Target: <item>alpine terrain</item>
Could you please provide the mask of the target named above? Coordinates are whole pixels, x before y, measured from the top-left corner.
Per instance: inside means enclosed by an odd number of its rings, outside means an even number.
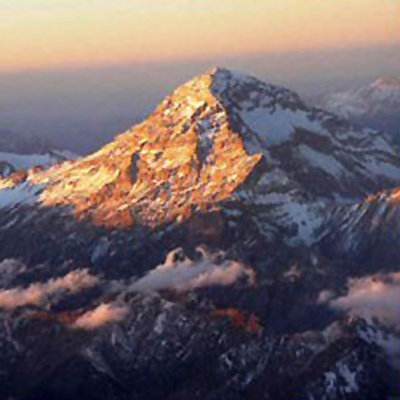
[[[13,132],[6,130],[0,129],[0,176],[4,178],[9,175],[18,171],[30,169],[34,167],[47,167],[59,162],[78,158],[78,156],[68,151],[63,151],[54,149],[44,139],[36,138],[28,139],[17,135]]]
[[[382,77],[377,79],[369,85],[354,90],[350,90],[331,94],[324,97],[321,102],[322,107],[362,125],[390,133],[394,140],[400,144],[400,117],[399,113],[400,105],[400,79],[393,77]]]
[[[399,316],[400,266],[400,150],[387,134],[361,127],[324,110],[308,107],[296,93],[226,69],[217,68],[178,87],[145,119],[96,152],[84,158],[54,162],[28,159],[7,153],[0,181],[0,344],[0,399],[90,400],[192,400],[199,399],[310,400],[384,400],[400,396],[397,378],[400,366],[400,323]]]

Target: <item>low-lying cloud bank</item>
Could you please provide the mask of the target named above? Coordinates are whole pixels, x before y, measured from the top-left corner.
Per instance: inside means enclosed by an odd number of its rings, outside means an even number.
[[[99,278],[90,274],[87,269],[77,269],[60,278],[53,278],[44,283],[40,282],[32,283],[26,288],[20,287],[4,290],[0,290],[0,308],[11,310],[21,306],[32,305],[38,305],[42,304],[51,296],[62,291],[67,291],[71,293],[75,293],[83,289],[91,287],[99,283]]]
[[[100,327],[112,322],[116,322],[122,320],[126,315],[129,310],[125,307],[110,303],[110,304],[103,303],[94,309],[87,312],[78,318],[71,327],[78,329],[93,330]]]
[[[178,291],[187,291],[203,287],[212,286],[226,286],[231,285],[239,281],[243,281],[249,284],[254,284],[255,280],[255,274],[252,269],[236,261],[230,260],[218,261],[218,255],[212,255],[201,248],[197,248],[202,257],[198,260],[193,260],[184,255],[183,251],[179,248],[172,251],[168,254],[164,263],[158,266],[142,278],[133,283],[129,289],[133,291],[140,291],[142,292],[172,289]]]
[[[400,273],[391,273],[391,274],[368,276],[363,278],[349,280],[349,289],[347,295],[330,300],[329,304],[334,308],[347,311],[350,315],[356,315],[368,319],[376,318],[385,323],[400,328]]]

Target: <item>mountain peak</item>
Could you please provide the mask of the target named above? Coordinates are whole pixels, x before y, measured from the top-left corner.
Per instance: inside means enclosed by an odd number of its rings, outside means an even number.
[[[188,220],[194,216],[221,210],[228,201],[241,209],[249,202],[248,210],[269,210],[264,204],[272,204],[273,217],[265,211],[266,224],[274,221],[272,228],[294,226],[307,237],[311,235],[316,217],[310,214],[303,198],[329,199],[341,197],[363,196],[368,190],[380,188],[399,179],[400,171],[396,163],[397,157],[384,139],[362,130],[355,131],[347,122],[320,110],[308,108],[295,93],[281,87],[270,85],[252,77],[222,68],[216,68],[183,84],[167,97],[147,119],[118,136],[115,140],[88,157],[43,171],[30,171],[25,179],[40,192],[38,199],[40,206],[73,208],[78,219],[89,217],[98,225],[112,227],[142,226],[151,228]],[[2,182],[6,188],[21,184],[21,179],[12,181]]]
[[[216,66],[217,67],[213,67],[209,73],[209,75],[213,78],[214,82],[218,80],[233,80],[237,82],[238,83],[246,83],[257,80],[257,78],[251,76],[240,71],[228,69],[228,68]]]
[[[214,80],[217,79],[230,79],[243,80],[245,81],[251,79],[257,79],[252,77],[251,76],[240,71],[234,70],[224,67],[218,66],[214,66],[207,71],[203,74],[200,74],[198,77],[210,76],[209,77]]]
[[[246,148],[252,154],[260,152],[265,143],[265,135],[268,134],[268,145],[276,145],[287,140],[292,126],[285,120],[273,131],[268,129],[272,119],[286,118],[285,114],[298,113],[298,115],[307,111],[307,107],[296,93],[282,87],[268,84],[254,77],[242,73],[219,67],[215,67],[204,74],[196,77],[180,86],[169,96],[163,101],[154,114],[158,119],[161,114],[169,120],[173,115],[174,124],[178,118],[198,118],[200,114],[207,114],[206,119],[199,122],[206,125],[210,122],[215,126],[221,126],[222,122],[231,129],[240,134]]]
[[[199,95],[208,96],[212,96],[225,106],[231,111],[231,107],[242,108],[248,108],[252,106],[256,107],[262,104],[284,103],[283,107],[289,103],[303,108],[304,104],[296,93],[282,87],[265,83],[257,78],[244,73],[217,66],[212,68],[205,73],[195,77],[177,88],[171,97],[175,94],[183,94],[199,97]]]
[[[377,79],[371,84],[371,88],[377,88],[384,89],[388,87],[393,88],[399,88],[400,90],[400,79],[396,77],[381,77]]]
[[[218,69],[213,72],[198,76],[180,86],[158,106],[156,110],[144,121],[121,135],[97,152],[75,164],[33,176],[34,183],[51,182],[41,196],[41,203],[49,206],[74,204],[78,216],[90,215],[100,225],[129,227],[136,224],[151,227],[189,218],[193,213],[215,210],[218,203],[228,198],[245,183],[263,158],[261,153],[249,154],[244,145],[240,134],[233,129],[230,119],[230,112],[221,101],[213,86],[228,74],[227,70]]]
[[[321,103],[321,107],[327,109],[360,125],[372,128],[390,134],[396,143],[400,143],[399,129],[400,123],[399,107],[400,107],[400,77],[380,77],[372,82],[358,88],[332,93],[325,96]]]

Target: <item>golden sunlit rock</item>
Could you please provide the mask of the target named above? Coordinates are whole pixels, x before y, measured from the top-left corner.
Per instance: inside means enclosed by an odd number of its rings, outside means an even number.
[[[73,206],[77,219],[89,218],[97,225],[109,227],[128,228],[138,223],[143,226],[152,227],[174,221],[182,222],[191,217],[193,210],[206,210],[217,206],[218,202],[228,199],[236,189],[244,183],[262,158],[261,154],[250,155],[246,152],[241,137],[232,128],[226,111],[211,91],[213,73],[198,77],[177,89],[171,96],[167,97],[147,120],[117,137],[115,141],[105,146],[96,153],[82,160],[57,166],[44,171],[31,171],[29,178],[32,183],[46,186],[39,198],[43,206]]]

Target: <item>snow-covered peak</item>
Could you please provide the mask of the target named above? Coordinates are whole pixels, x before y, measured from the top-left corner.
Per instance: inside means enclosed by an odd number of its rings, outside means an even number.
[[[265,97],[271,96],[278,100],[289,100],[301,103],[299,96],[294,92],[282,87],[264,82],[255,77],[243,73],[239,71],[235,71],[218,67],[212,70],[209,74],[212,80],[212,92],[216,95],[228,95],[236,94],[233,99],[231,95],[230,97],[225,99],[231,102],[235,100],[244,100],[245,96],[250,96],[251,99],[255,100],[256,95],[262,95]]]
[[[289,90],[262,82],[258,79],[222,68],[216,68],[205,74],[198,76],[180,86],[160,104],[146,120],[135,126],[95,153],[78,161],[55,166],[46,171],[32,172],[27,179],[34,185],[46,186],[40,195],[39,202],[43,207],[64,206],[75,208],[77,217],[91,217],[99,226],[130,227],[136,224],[153,227],[168,223],[181,223],[200,213],[219,210],[229,201],[246,210],[260,210],[253,219],[268,236],[271,231],[282,230],[290,236],[300,235],[310,242],[320,220],[317,214],[324,205],[320,202],[343,199],[347,201],[390,186],[400,184],[399,156],[382,136],[368,130],[362,130],[329,113],[307,107],[297,94]],[[6,187],[15,186],[16,182],[5,182]],[[227,213],[239,212],[231,208]]]
[[[354,90],[350,90],[334,93],[327,96],[323,102],[323,106],[342,115],[347,111],[348,115],[365,113],[374,111],[381,106],[382,109],[390,105],[396,105],[400,106],[400,80],[395,77],[382,77],[377,79],[369,85],[363,86]]]
[[[206,83],[207,87],[212,95],[220,101],[227,109],[229,113],[232,107],[237,107],[245,109],[262,105],[265,106],[271,106],[279,103],[283,106],[289,106],[302,108],[306,107],[299,96],[294,92],[282,87],[266,83],[253,76],[238,71],[234,71],[226,68],[215,67],[203,75],[197,76],[188,83],[196,87],[202,83]]]
[[[370,86],[372,88],[380,89],[384,90],[388,88],[396,88],[400,91],[400,79],[396,77],[380,77],[375,80]]]
[[[282,87],[268,84],[254,77],[240,72],[219,67],[215,67],[204,74],[197,76],[180,86],[169,96],[164,101],[159,108],[159,110],[167,107],[171,111],[176,111],[180,104],[184,103],[189,108],[193,110],[199,107],[213,106],[217,101],[225,110],[228,114],[232,113],[236,109],[240,109],[244,110],[257,107],[269,107],[280,106],[284,108],[303,109],[306,107],[298,95],[294,92]]]
[[[370,106],[374,102],[376,103],[381,102],[381,107],[394,106],[400,106],[400,80],[395,77],[382,77],[375,80],[372,84],[365,88],[361,88],[356,92],[360,98],[361,97],[364,96],[366,106]]]
[[[400,142],[399,131],[400,133],[400,79],[396,77],[382,77],[369,84],[356,89],[347,90],[330,94],[326,96],[321,102],[321,107],[326,109],[359,124],[390,133],[393,137],[395,141]]]
[[[35,167],[48,167],[57,163],[68,160],[73,160],[78,158],[78,156],[68,151],[52,150],[45,153],[39,154],[21,154],[6,152],[0,152],[0,177],[5,177],[18,170],[28,170]]]

